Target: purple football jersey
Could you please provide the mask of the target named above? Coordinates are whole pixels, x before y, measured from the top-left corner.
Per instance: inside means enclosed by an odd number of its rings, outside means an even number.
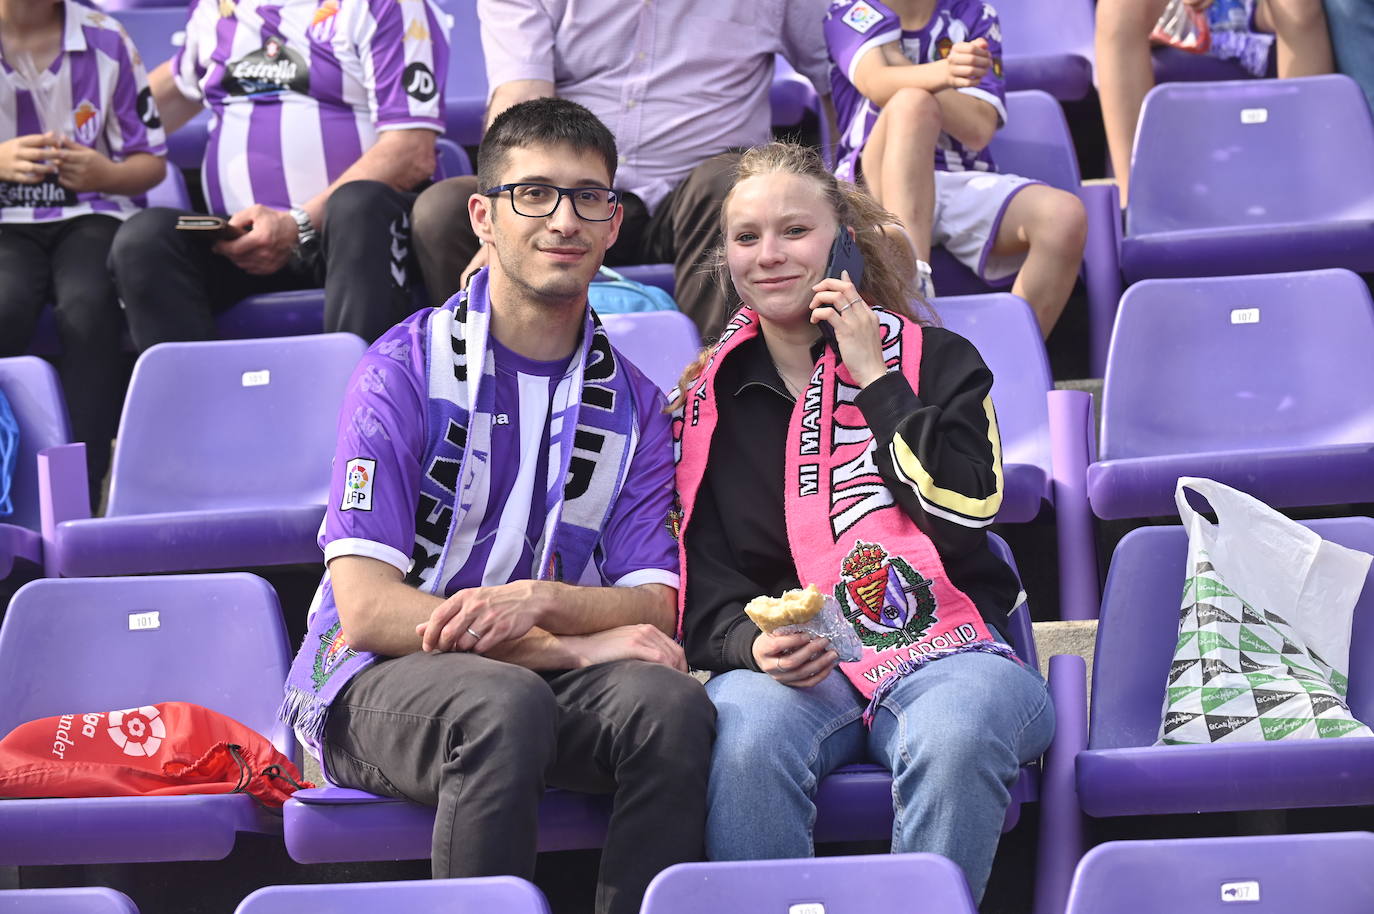
[[[981,0],[940,0],[928,23],[920,30],[903,30],[898,16],[879,0],[832,0],[823,28],[831,61],[831,86],[841,134],[840,154],[835,174],[844,179],[855,180],[859,158],[881,110],[858,91],[853,82],[854,72],[863,56],[882,45],[899,42],[903,54],[914,64],[934,63],[948,56],[955,43],[986,39],[993,65],[977,86],[955,90],[989,102],[997,111],[1000,125],[1006,120],[1001,31],[995,8]],[[946,171],[997,171],[988,150],[972,151],[948,134],[940,134],[933,167]]]
[[[449,530],[436,528],[447,506],[420,504],[421,479],[427,444],[427,384],[424,364],[431,309],[422,310],[391,329],[368,350],[354,371],[341,409],[328,508],[319,540],[327,561],[340,555],[357,555],[381,560],[409,574],[418,537],[443,543]],[[572,367],[568,359],[550,363],[529,360],[492,341],[496,389],[490,454],[472,459],[479,477],[472,491],[473,503],[450,551],[465,555],[462,566],[446,585],[445,595],[461,589],[537,577],[548,484],[549,423],[556,385]],[[662,412],[663,396],[645,377],[634,371],[639,440],[627,478],[612,509],[592,566],[580,578],[570,569],[569,583],[627,586],[652,582],[678,587],[677,546],[666,524],[673,496],[673,468],[668,417]],[[327,575],[319,599],[333,601]]]

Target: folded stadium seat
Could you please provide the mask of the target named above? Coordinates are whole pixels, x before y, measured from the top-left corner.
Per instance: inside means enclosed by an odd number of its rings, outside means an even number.
[[[192,702],[225,714],[269,738],[280,751],[299,763],[293,732],[275,716],[290,657],[277,597],[267,582],[248,573],[33,581],[18,590],[0,627],[0,734],[22,723],[50,716],[128,708],[172,700]],[[264,812],[247,793],[213,795],[16,799],[0,801],[0,865],[11,866],[222,859],[232,850],[237,832],[276,833],[281,817]]]
[[[1046,91],[1059,100],[1070,101],[1084,98],[1093,86],[1092,62],[1094,58],[1094,6],[1092,0],[1069,0],[1048,8],[1034,0],[1000,0],[995,5],[1003,35],[1003,59],[1006,89],[1010,91],[1037,89]]]
[[[828,857],[813,859],[787,859],[676,864],[658,874],[647,889],[640,914],[695,914],[705,910],[718,914],[751,914],[755,912],[788,911],[797,914],[856,914],[880,910],[903,911],[915,910],[955,914],[976,914],[977,909],[961,870],[946,857],[928,853]]]
[[[1006,293],[935,298],[932,304],[944,326],[972,341],[994,376],[992,395],[998,419],[1004,474],[1003,502],[996,520],[1009,524],[1035,520],[1046,503],[1056,505],[1056,533],[1061,585],[1059,619],[1095,618],[1099,584],[1090,517],[1081,493],[1057,503],[1056,492],[1068,484],[1076,494],[1081,488],[1081,465],[1078,478],[1062,479],[1055,453],[1076,455],[1084,450],[1085,425],[1071,418],[1072,399],[1088,394],[1054,390],[1047,354],[1034,314],[1024,300]]]
[[[1343,269],[1302,273],[1145,281],[1132,286],[1122,298],[1104,383],[1100,459],[1086,467],[1087,496],[1094,514],[1104,519],[1175,515],[1174,488],[1179,476],[1203,476],[1226,483],[1277,507],[1374,502],[1374,403],[1363,393],[1374,389],[1374,301],[1361,278]]]
[[[18,561],[24,571],[41,570],[43,557],[37,453],[45,448],[67,444],[70,440],[70,431],[60,380],[51,365],[33,355],[0,359],[0,390],[8,402],[18,424],[18,449],[9,490],[14,509],[12,513],[0,518],[0,581],[9,578]]]
[[[1145,99],[1132,157],[1131,190],[1120,260],[1127,281],[1163,277],[1216,276],[1340,267],[1374,272],[1374,129],[1368,102],[1353,79],[1339,74],[1293,79],[1171,84],[1154,87]]]
[[[1374,909],[1374,880],[1369,863],[1374,860],[1374,833],[1342,833],[1106,842],[1091,850],[1075,871],[1066,914],[1154,912],[1167,911],[1171,914],[1211,914],[1232,904],[1249,914],[1284,914],[1304,910],[1333,914],[1365,914]]]
[[[1177,641],[1181,587],[1186,575],[1187,533],[1181,525],[1137,528],[1120,541],[1113,556],[1104,593],[1093,664],[1091,717],[1087,709],[1084,660],[1076,655],[1054,656],[1050,662],[1050,682],[1058,719],[1054,740],[1044,759],[1036,914],[1062,912],[1073,871],[1084,845],[1084,814],[1097,817],[1365,805],[1374,804],[1374,738],[1355,738],[1154,746],[1162,719],[1170,667]],[[1348,705],[1355,718],[1374,723],[1374,588],[1368,580],[1354,614],[1350,653]],[[1374,520],[1364,517],[1305,521],[1306,525],[1326,539],[1364,552],[1374,551]],[[1250,879],[1271,869],[1257,865],[1227,870]],[[1157,880],[1162,872],[1179,881],[1192,878],[1174,868],[1151,867]],[[1187,910],[1170,904],[1144,906],[1141,910]]]
[[[325,786],[297,791],[283,808],[285,839],[289,856],[301,863],[429,859],[435,808],[351,788]],[[890,773],[874,763],[843,766],[820,783],[816,798],[818,813],[814,831],[816,842],[890,839],[893,817]],[[547,791],[540,810],[539,851],[600,848],[604,842],[612,798],[553,789]],[[1032,667],[1038,664],[1029,610],[1024,604],[1011,614],[1008,636],[1021,658]],[[1026,765],[1012,791],[1003,830],[1011,829],[1019,819],[1020,803],[1034,800],[1038,793],[1039,765]],[[995,552],[1015,568],[1009,548],[999,537],[990,536]]]
[[[345,385],[366,345],[352,334],[326,334],[291,338],[159,344],[143,354],[135,366],[118,433],[106,517],[88,517],[83,444],[49,448],[39,456],[43,505],[44,562],[49,575],[66,577],[177,572],[320,562],[316,539],[327,499],[338,412]]]
[[[1087,300],[1090,362],[1094,376],[1100,376],[1116,307],[1122,288],[1118,249],[1120,241],[1120,207],[1118,190],[1112,185],[1082,185],[1073,140],[1060,105],[1049,94],[1041,91],[1009,92],[1006,97],[1008,121],[995,135],[989,148],[999,171],[1034,178],[1078,196],[1085,207],[1088,230],[1081,273]],[[936,288],[942,296],[982,293],[994,289],[939,247],[931,255]],[[994,288],[1009,289],[1014,281],[1014,275],[998,283]]]
[[[702,347],[695,325],[686,315],[675,311],[642,312],[640,313],[610,314],[600,317],[614,347],[639,368],[666,394],[675,387],[685,368],[696,359]]]
[[[512,876],[478,878],[309,885],[270,886],[253,892],[240,903],[234,914],[299,914],[306,911],[316,914],[391,914],[396,911],[417,914],[549,914],[549,906],[542,892],[528,881]]]
[[[138,908],[129,897],[113,889],[96,887],[0,890],[0,910],[9,914],[139,914]]]

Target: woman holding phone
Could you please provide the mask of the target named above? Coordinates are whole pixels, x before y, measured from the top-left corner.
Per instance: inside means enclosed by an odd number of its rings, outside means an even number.
[[[989,550],[986,532],[1001,502],[1002,473],[990,373],[970,342],[911,314],[911,289],[890,266],[884,227],[895,221],[866,194],[830,175],[813,150],[777,143],[747,151],[722,210],[723,267],[743,304],[716,345],[684,376],[675,419],[683,576],[680,625],[689,664],[716,673],[706,686],[719,714],[710,782],[707,853],[713,860],[811,856],[817,782],[839,765],[871,759],[893,771],[893,852],[940,852],[963,867],[975,897],[982,897],[1018,767],[1043,753],[1053,730],[1053,713],[1043,680],[1014,657],[1003,635],[1019,593],[1015,574]],[[749,600],[809,584],[833,596],[864,646],[858,660],[843,663],[826,639],[799,634],[765,634],[743,611]],[[850,232],[864,269],[839,268]],[[833,330],[834,344],[823,342],[821,324]]]
[[[41,309],[52,302],[63,353],[59,366],[75,440],[86,442],[92,500],[98,500],[122,403],[124,360],[121,342],[124,322],[105,261],[116,229],[142,204],[141,196],[165,177],[164,138],[141,59],[119,24],[109,16],[73,0],[0,0],[0,247],[0,356],[20,355],[28,349]]]

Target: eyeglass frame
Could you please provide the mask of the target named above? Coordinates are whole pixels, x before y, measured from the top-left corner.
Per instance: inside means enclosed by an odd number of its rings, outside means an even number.
[[[576,217],[584,221],[599,223],[613,220],[621,204],[619,192],[609,187],[594,185],[570,188],[542,182],[522,181],[504,184],[482,191],[482,196],[495,197],[503,193],[508,194],[514,212],[522,217],[536,219],[548,218],[554,215],[565,198],[569,200]],[[548,212],[541,215],[530,215],[521,211],[515,201],[514,194],[516,187],[534,186],[547,188],[556,192],[558,198]],[[604,191],[608,194],[611,205],[610,215],[601,219],[594,219],[583,216],[577,206],[575,193],[588,190]]]

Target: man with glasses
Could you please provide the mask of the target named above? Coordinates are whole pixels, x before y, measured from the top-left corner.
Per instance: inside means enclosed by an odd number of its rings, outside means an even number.
[[[771,140],[770,88],[779,54],[829,98],[829,66],[821,28],[827,0],[754,0],[748,3],[704,3],[699,0],[645,0],[628,4],[615,0],[476,0],[489,88],[487,124],[509,106],[541,95],[565,98],[586,106],[612,129],[620,152],[617,188],[623,191],[624,230],[606,258],[609,265],[673,262],[676,301],[708,341],[724,328],[728,301],[709,266],[717,242],[720,204],[733,181],[739,149]],[[465,225],[453,225],[452,213],[478,188],[472,178],[450,178],[421,193],[413,213],[415,254],[434,302],[454,293],[488,255]]]
[[[328,513],[320,540],[328,567],[288,681],[284,712],[335,782],[437,806],[431,862],[434,876],[533,875],[540,801],[547,786],[614,796],[595,909],[633,914],[650,879],[665,866],[700,857],[714,712],[675,642],[678,554],[669,523],[674,483],[670,432],[661,392],[613,349],[587,306],[587,287],[622,225],[621,206],[613,189],[616,148],[609,131],[585,108],[564,100],[542,99],[513,107],[494,122],[477,154],[481,191],[467,201],[472,226],[492,255],[463,295],[412,316],[383,335],[358,364],[341,412]]]

